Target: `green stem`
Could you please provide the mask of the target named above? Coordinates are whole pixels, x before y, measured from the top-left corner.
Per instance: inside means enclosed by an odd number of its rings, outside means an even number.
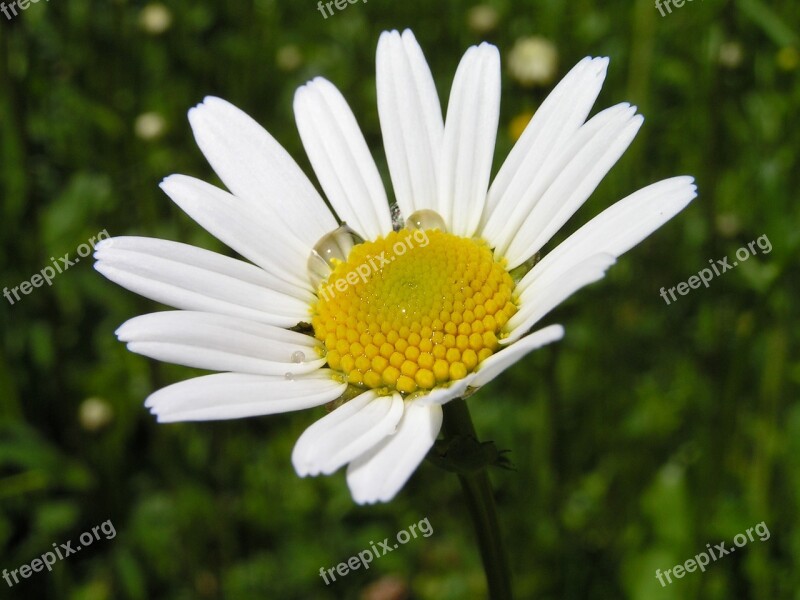
[[[473,473],[458,475],[477,537],[481,556],[487,580],[490,600],[512,600],[510,572],[507,557],[501,538],[494,498],[490,480],[485,467]],[[456,399],[444,405],[443,418],[443,432],[446,441],[458,435],[478,438],[466,403],[463,399]]]

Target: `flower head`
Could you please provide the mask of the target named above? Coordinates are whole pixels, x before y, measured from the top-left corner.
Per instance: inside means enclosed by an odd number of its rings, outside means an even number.
[[[547,85],[555,78],[558,60],[558,52],[554,44],[545,38],[537,36],[531,36],[517,40],[508,57],[510,75],[524,86],[529,87],[537,85]]]
[[[164,4],[158,3],[150,3],[143,8],[140,14],[139,22],[143,30],[152,35],[159,35],[168,30],[172,23],[172,15],[170,11]]]
[[[608,60],[587,58],[576,64],[538,109],[490,186],[490,175],[500,103],[500,63],[498,49],[486,43],[469,49],[458,66],[444,120],[430,70],[411,31],[383,33],[377,51],[378,110],[399,219],[393,219],[382,179],[351,109],[333,84],[319,77],[297,90],[294,106],[300,136],[332,211],[286,151],[252,119],[224,100],[208,97],[188,114],[198,144],[229,192],[184,175],[166,177],[161,188],[198,223],[250,262],[245,262],[176,242],[136,237],[111,238],[98,245],[96,269],[130,290],[180,309],[135,317],[116,332],[132,352],[171,362],[220,372],[159,389],[145,403],[161,422],[250,417],[331,404],[336,407],[301,434],[291,459],[299,475],[329,474],[348,464],[347,480],[356,502],[389,501],[401,488],[433,445],[442,424],[442,404],[477,390],[531,351],[563,337],[560,324],[529,332],[551,310],[578,289],[601,278],[615,260],[686,206],[696,194],[691,177],[677,177],[643,188],[600,214],[539,261],[532,259],[587,198],[630,143],[643,122],[634,107],[621,103],[586,120],[604,79]]]

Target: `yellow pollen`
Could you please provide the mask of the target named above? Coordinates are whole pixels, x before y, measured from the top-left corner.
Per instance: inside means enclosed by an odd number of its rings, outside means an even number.
[[[319,285],[312,321],[315,337],[324,343],[329,368],[342,373],[344,381],[366,388],[384,388],[407,394],[431,389],[465,377],[498,349],[502,328],[517,310],[513,295],[514,282],[501,263],[495,261],[489,247],[482,241],[459,237],[436,229],[424,230],[393,231],[384,238],[354,246],[345,262],[336,261],[330,277]]]

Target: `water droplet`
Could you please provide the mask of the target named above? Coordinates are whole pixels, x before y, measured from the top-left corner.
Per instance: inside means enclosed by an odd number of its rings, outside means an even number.
[[[444,220],[437,212],[429,209],[425,209],[416,211],[409,216],[406,222],[406,228],[411,230],[418,229],[426,230],[437,229],[445,233],[447,230]]]
[[[351,249],[356,245],[365,242],[359,235],[345,224],[327,234],[317,242],[310,254],[307,265],[311,282],[316,287],[328,278],[336,263],[346,261]]]
[[[301,363],[305,361],[305,354],[301,351],[294,351],[291,357],[291,361],[294,363]]]
[[[294,376],[291,372],[286,372],[285,375],[285,379],[291,381],[293,381],[295,377]]]

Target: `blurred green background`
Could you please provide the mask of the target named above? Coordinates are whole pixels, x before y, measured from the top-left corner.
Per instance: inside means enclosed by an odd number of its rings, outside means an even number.
[[[188,1],[165,2],[57,0],[32,4],[11,21],[0,14],[0,285],[13,287],[98,233],[154,236],[229,252],[174,206],[156,187],[164,175],[179,172],[218,182],[193,142],[185,112],[208,94],[223,96],[256,117],[309,171],[290,108],[295,88],[318,74],[334,81],[351,103],[388,183],[375,102],[374,51],[381,30],[412,27],[431,64],[444,105],[460,54],[481,39],[498,44],[504,63],[501,123],[495,170],[510,148],[516,131],[562,75],[584,55],[610,55],[611,69],[595,110],[626,100],[639,106],[646,123],[632,147],[558,239],[616,200],[658,179],[685,173],[697,177],[699,197],[688,209],[618,262],[603,281],[581,292],[545,319],[566,325],[566,339],[534,354],[469,400],[479,434],[509,451],[517,470],[492,472],[519,599],[800,599],[800,371],[797,303],[800,10],[792,0],[690,1],[663,17],[649,0],[498,0],[485,2],[369,0],[323,18],[312,0]],[[289,458],[297,437],[323,410],[232,422],[158,425],[141,404],[148,393],[195,373],[130,354],[112,333],[125,319],[162,308],[99,277],[86,259],[13,305],[0,299],[0,569],[12,570],[111,518],[117,532],[16,586],[0,581],[0,597],[84,600],[259,598],[457,599],[486,597],[483,574],[456,478],[425,462],[392,504],[361,508],[351,501],[343,475],[299,480]],[[325,587],[318,572],[427,517],[434,532]],[[654,575],[763,521],[772,535],[662,588]],[[658,294],[763,234],[774,246],[668,306]],[[508,66],[515,43],[539,35],[553,50],[529,57],[556,72],[527,83]]]

